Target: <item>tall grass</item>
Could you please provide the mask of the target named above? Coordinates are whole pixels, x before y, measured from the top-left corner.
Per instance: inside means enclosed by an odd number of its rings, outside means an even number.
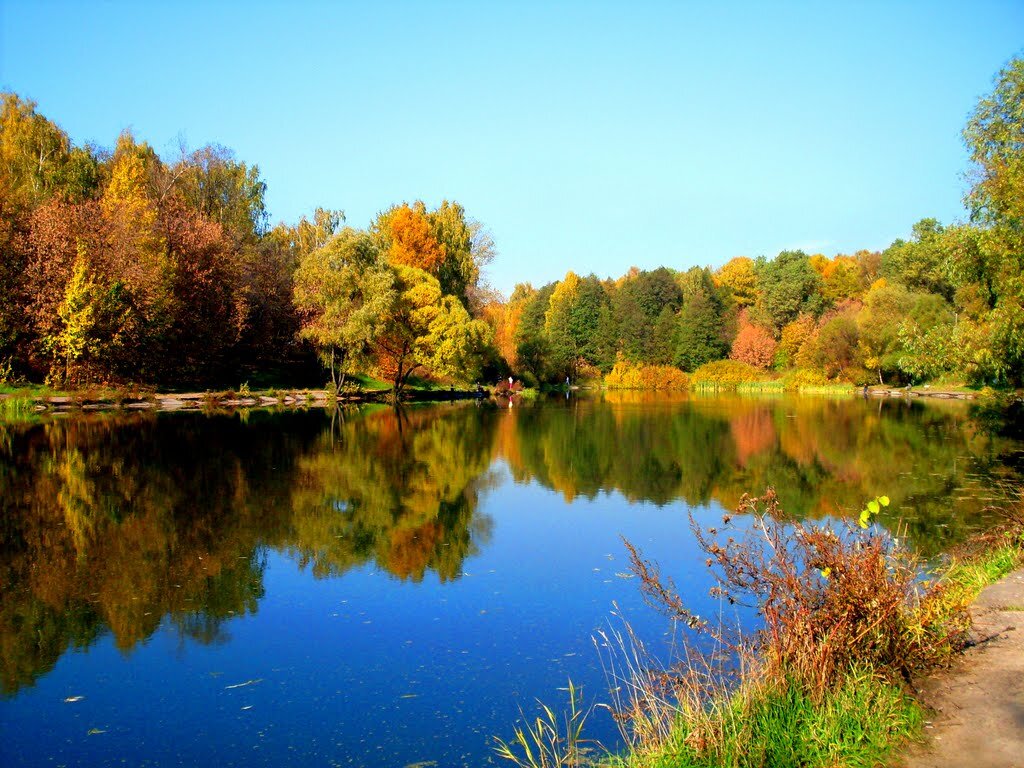
[[[567,690],[569,699],[569,708],[560,718],[549,706],[537,701],[542,713],[529,721],[520,708],[521,719],[527,720],[525,725],[515,728],[513,739],[509,742],[497,738],[495,750],[497,756],[514,763],[521,768],[577,768],[592,764],[590,757],[592,752],[591,743],[582,738],[583,729],[593,708],[583,708],[581,693],[569,679]]]
[[[39,417],[34,408],[34,403],[31,398],[19,395],[10,395],[12,396],[0,397],[0,420],[7,422],[20,423],[34,421]]]

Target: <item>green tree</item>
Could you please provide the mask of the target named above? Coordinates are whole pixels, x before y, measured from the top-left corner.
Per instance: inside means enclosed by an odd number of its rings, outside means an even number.
[[[673,314],[679,311],[683,298],[683,293],[673,273],[665,267],[650,271],[635,271],[621,281],[613,297],[613,306],[615,321],[619,331],[619,346],[626,358],[634,362],[651,362],[658,353],[654,348],[661,345],[661,340],[655,338],[655,328],[659,317],[666,306]]]
[[[208,219],[217,222],[229,232],[236,243],[254,244],[266,231],[268,216],[265,206],[266,183],[260,178],[258,166],[249,166],[237,160],[232,150],[217,144],[210,144],[182,158],[169,172],[172,178],[176,177],[175,187],[182,195],[187,204]]]
[[[549,362],[551,351],[545,328],[545,321],[551,297],[558,283],[550,283],[537,290],[530,289],[532,293],[527,292],[527,286],[523,286],[523,291],[512,295],[511,302],[522,301],[522,309],[514,336],[517,359],[521,368],[533,376],[538,383],[548,380]]]
[[[687,371],[692,371],[706,363],[724,358],[728,352],[729,346],[725,333],[725,329],[721,306],[714,295],[702,288],[688,297],[679,314],[675,336],[675,351],[674,364]]]
[[[865,367],[874,371],[880,384],[884,384],[886,375],[891,376],[898,375],[900,359],[904,352],[899,332],[911,302],[911,294],[902,285],[887,285],[883,279],[866,293],[864,305],[856,317],[859,334],[858,342]]]
[[[396,298],[393,273],[384,262],[372,239],[366,234],[347,227],[322,246],[303,258],[296,272],[294,293],[296,306],[306,315],[300,334],[318,348],[321,359],[330,371],[336,395],[344,385],[346,375],[365,370],[372,347]]]
[[[581,360],[596,366],[600,361],[601,356],[599,335],[601,311],[608,303],[607,296],[599,280],[592,275],[582,279],[570,271],[562,281],[557,284],[549,300],[544,322],[544,331],[548,341],[552,371],[560,379],[564,376],[576,377],[577,365]]]
[[[994,294],[993,309],[989,318],[1000,376],[1007,376],[1014,384],[1024,382],[1024,109],[1024,58],[1013,58],[998,74],[992,93],[981,99],[965,126],[964,139],[974,165],[974,184],[966,199],[974,221],[984,227],[976,251],[982,255]]]
[[[949,300],[953,297],[954,287],[949,278],[947,253],[943,241],[944,227],[934,218],[925,218],[913,225],[913,235],[910,241],[898,240],[883,252],[881,268],[884,276],[890,280],[900,282],[912,290],[936,293]]]
[[[758,259],[756,266],[761,292],[751,312],[751,320],[757,324],[773,330],[777,334],[803,311],[815,315],[820,314],[824,304],[821,292],[821,278],[811,265],[808,256],[802,251],[783,251],[770,261],[762,257]]]

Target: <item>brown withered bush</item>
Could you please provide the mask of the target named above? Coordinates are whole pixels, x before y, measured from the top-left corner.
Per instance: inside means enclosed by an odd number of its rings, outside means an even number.
[[[711,634],[717,646],[741,658],[758,660],[762,679],[797,679],[812,693],[819,696],[855,667],[867,667],[895,682],[910,680],[911,673],[936,665],[964,644],[969,624],[966,601],[952,596],[945,583],[922,581],[920,562],[885,531],[873,525],[865,529],[852,525],[827,526],[787,520],[772,488],[760,497],[744,496],[737,510],[750,524],[741,531],[733,523],[733,515],[725,515],[721,528],[702,529],[691,516],[691,526],[718,584],[711,592],[727,602],[754,607],[763,619],[763,627],[750,637],[741,638],[737,627],[709,625],[689,610],[672,583],[628,541],[632,570],[639,578],[648,603],[699,631]]]

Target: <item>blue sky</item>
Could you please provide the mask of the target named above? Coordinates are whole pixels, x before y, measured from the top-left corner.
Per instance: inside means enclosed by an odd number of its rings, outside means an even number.
[[[0,0],[0,87],[33,99],[76,140],[110,146],[126,126],[161,152],[173,153],[182,135],[191,146],[219,142],[262,169],[272,220],[292,221],[320,206],[344,209],[351,225],[365,227],[378,211],[398,201],[456,199],[491,230],[500,253],[486,275],[506,295],[519,280],[539,285],[573,271],[616,277],[631,267],[719,265],[734,255],[770,255],[791,246],[829,254],[884,247],[920,218],[962,219],[967,161],[959,130],[1001,66],[1024,49],[1024,1],[955,2],[387,3],[133,3]]]

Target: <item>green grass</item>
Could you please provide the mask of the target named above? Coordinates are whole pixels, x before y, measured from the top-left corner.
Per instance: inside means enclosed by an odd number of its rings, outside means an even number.
[[[16,396],[0,399],[0,420],[7,422],[21,422],[33,420],[37,417],[32,400],[25,397]]]
[[[1023,543],[1017,534],[1007,535],[1006,541],[971,558],[954,562],[944,573],[945,580],[957,591],[969,600],[973,600],[983,588],[998,581],[1021,565]]]
[[[52,389],[44,385],[18,384],[0,383],[0,394],[7,394],[21,398],[27,398],[66,395],[65,391]]]
[[[784,383],[780,380],[765,380],[763,381],[739,383],[734,389],[739,393],[784,393]]]
[[[835,383],[836,384],[806,385],[800,386],[797,391],[801,394],[845,395],[848,395],[859,389],[856,385]]]
[[[800,683],[790,680],[759,688],[753,685],[709,706],[709,715],[696,718],[702,730],[692,729],[681,719],[662,748],[654,754],[635,753],[610,759],[608,767],[630,768],[828,768],[839,765],[849,768],[864,768],[883,764],[897,745],[919,734],[924,715],[919,704],[899,687],[885,681],[865,669],[848,672],[839,686],[832,689],[819,701],[813,700]]]

